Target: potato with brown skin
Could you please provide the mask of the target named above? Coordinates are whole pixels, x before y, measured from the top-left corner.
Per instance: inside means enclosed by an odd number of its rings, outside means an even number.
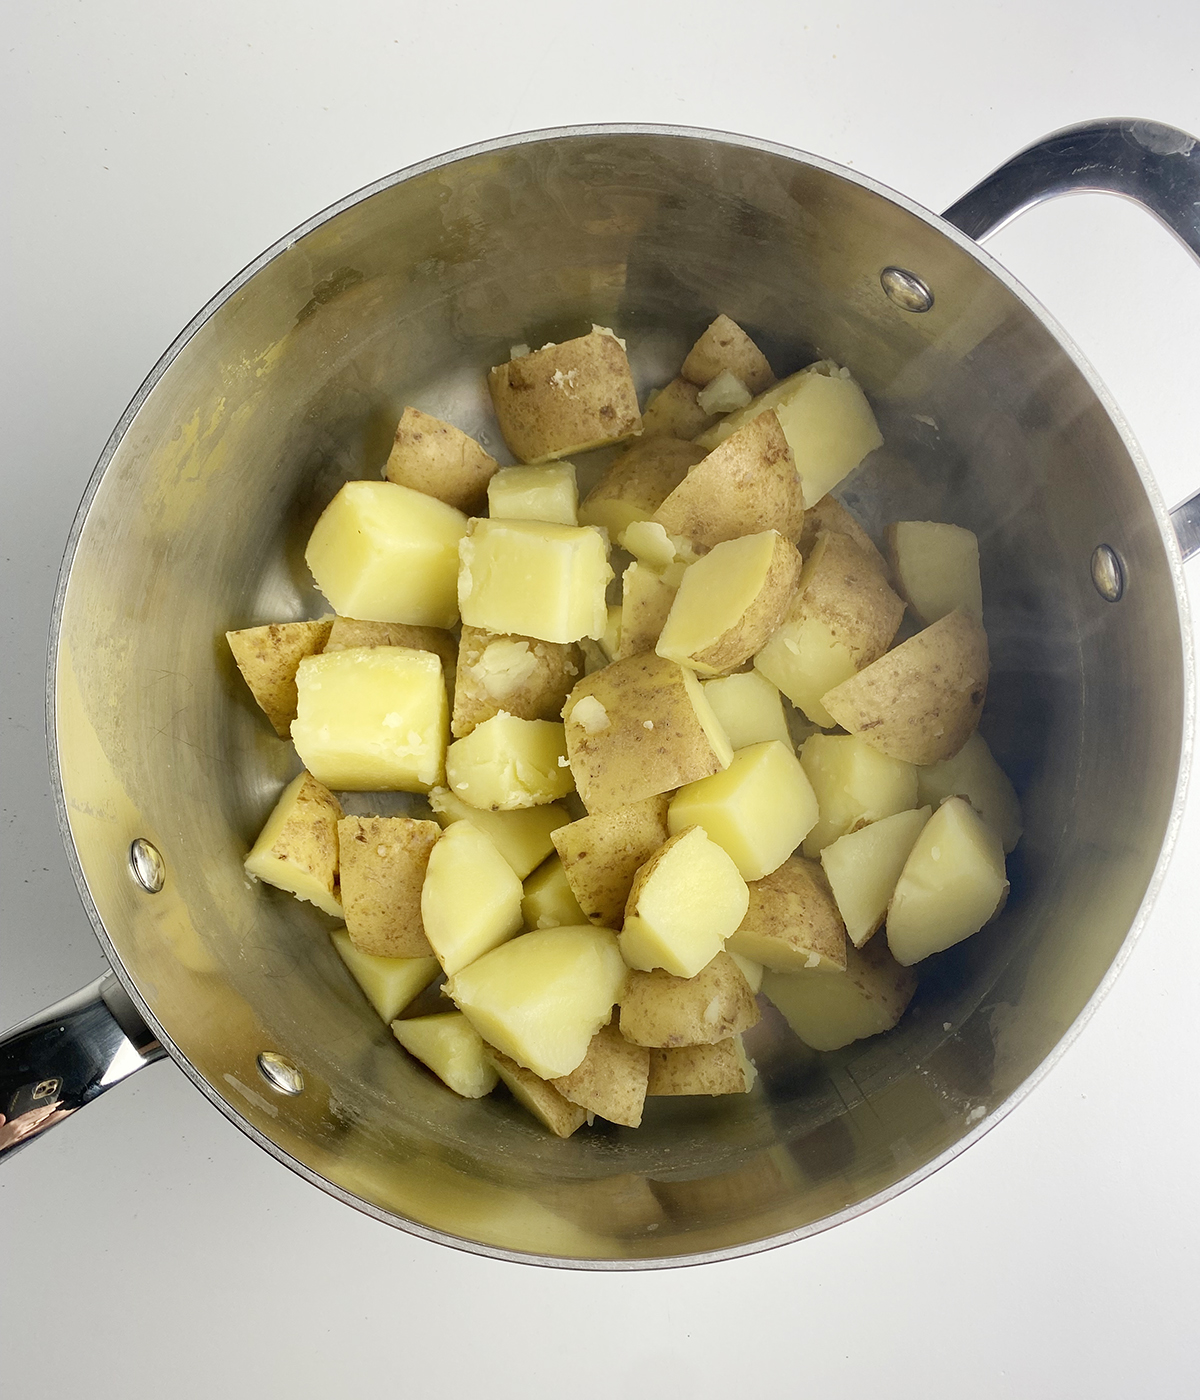
[[[887,755],[918,765],[929,765],[956,755],[976,728],[987,691],[988,651],[986,634],[977,619],[957,610],[913,636],[822,697],[822,702],[836,723]]]
[[[444,629],[395,623],[366,621],[337,616],[332,623],[328,638],[321,650],[326,653],[365,647],[394,646],[431,652],[441,657],[448,681],[452,682],[456,668],[457,648],[452,634]]]
[[[674,1096],[718,1096],[750,1092],[758,1075],[747,1057],[740,1035],[734,1035],[714,1044],[650,1049],[647,1097]]]
[[[588,1111],[567,1099],[549,1082],[540,1078],[491,1046],[486,1046],[487,1053],[500,1078],[509,1089],[515,1099],[556,1136],[563,1138],[569,1137],[587,1121]]]
[[[256,702],[265,713],[280,737],[289,738],[291,722],[296,718],[297,700],[296,673],[300,663],[305,657],[321,651],[326,646],[333,624],[332,619],[274,624],[227,632],[226,638],[237,665]]]
[[[846,942],[844,925],[821,865],[795,854],[768,877],[748,883],[750,902],[744,919],[726,943],[727,952],[739,954],[774,970],[787,971],[808,968],[843,970],[846,965]]]
[[[764,978],[763,992],[784,1016],[794,1033],[815,1051],[833,1051],[860,1039],[888,1031],[898,1022],[916,990],[916,980],[910,969],[899,966],[882,938],[874,938],[862,950],[849,946],[845,971],[835,973],[822,969],[788,972],[768,971]]]
[[[553,643],[516,635],[500,635],[463,625],[458,652],[451,731],[455,739],[468,736],[476,726],[503,711],[523,720],[558,719],[568,692],[583,673],[583,657],[577,643]]]
[[[690,468],[703,459],[705,452],[690,442],[662,436],[636,441],[618,456],[580,505],[578,516],[580,525],[597,525],[606,528],[614,541],[634,521],[647,520],[684,478]]]
[[[569,1074],[548,1082],[569,1101],[610,1122],[636,1128],[641,1124],[649,1071],[649,1051],[625,1039],[614,1022],[610,1022],[593,1037],[584,1060]]]
[[[651,396],[643,413],[643,434],[646,439],[664,437],[689,440],[698,436],[713,426],[718,417],[707,412],[698,402],[700,387],[679,376]]]
[[[624,571],[620,633],[616,660],[654,650],[678,590],[665,575],[636,560]]]
[[[246,872],[317,906],[325,912],[341,918],[342,910],[337,890],[338,862],[337,822],[342,816],[342,808],[331,792],[304,770],[284,789],[244,862]]]
[[[802,532],[797,544],[802,556],[807,558],[822,531],[845,535],[867,556],[886,580],[890,577],[889,563],[850,511],[831,493],[827,493],[814,505],[806,509]]]
[[[653,1048],[663,1048],[714,1043],[751,1028],[760,1019],[754,996],[743,973],[727,952],[720,952],[696,975],[686,980],[663,971],[631,971],[620,1006],[620,1033],[630,1043]]]
[[[431,851],[442,831],[436,822],[399,817],[348,816],[337,823],[341,895],[347,930],[356,949],[379,956],[406,958],[434,956],[421,921],[421,892]]]
[[[473,439],[455,427],[412,407],[407,407],[400,419],[384,474],[387,480],[434,496],[448,504],[465,511],[481,501],[491,477],[498,469],[499,463]]]
[[[725,370],[737,377],[752,395],[761,393],[775,382],[775,375],[761,350],[739,325],[726,315],[720,314],[695,342],[684,361],[681,370],[682,377],[702,388],[709,384]]]
[[[590,815],[555,830],[551,835],[567,879],[587,920],[600,926],[619,929],[636,872],[670,838],[667,823],[668,796],[655,795],[610,811]]]

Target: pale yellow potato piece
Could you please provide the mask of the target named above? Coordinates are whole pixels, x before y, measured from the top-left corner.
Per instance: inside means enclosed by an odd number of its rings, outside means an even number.
[[[335,796],[308,772],[301,772],[283,791],[243,864],[247,872],[259,879],[284,890],[334,916],[342,918],[342,906],[337,892],[338,858],[337,824],[343,812]]]
[[[742,380],[728,370],[723,370],[702,389],[697,394],[697,403],[706,413],[725,414],[744,407],[751,401],[752,395]]]
[[[743,382],[752,394],[760,394],[775,382],[775,376],[768,361],[754,341],[738,324],[725,314],[720,314],[706,329],[691,348],[681,367],[681,377],[701,387],[707,386],[723,372],[730,372]]]
[[[742,922],[726,943],[726,950],[778,971],[823,968],[833,971],[843,971],[846,965],[845,931],[830,887],[819,864],[794,855],[772,874],[748,885],[749,904]]]
[[[545,1080],[570,1074],[581,1063],[596,1032],[609,1021],[612,1009],[622,994],[628,971],[621,957],[613,932],[588,926],[553,928],[530,932],[483,955],[450,978],[445,990],[488,1043]]]
[[[554,802],[572,791],[575,784],[568,764],[563,724],[551,721],[518,719],[503,712],[476,725],[468,737],[453,742],[445,754],[446,785],[461,801],[483,810],[510,811]]]
[[[522,916],[526,928],[530,930],[563,926],[577,926],[588,922],[567,879],[561,859],[555,855],[550,857],[525,880],[522,904]]]
[[[555,829],[570,822],[570,815],[561,805],[550,804],[508,812],[491,812],[472,807],[445,788],[434,788],[428,796],[437,821],[444,828],[457,821],[466,820],[481,830],[494,844],[522,881],[555,850],[551,837]]]
[[[616,659],[622,659],[654,650],[676,595],[676,587],[659,572],[636,560],[624,571],[621,627]]]
[[[477,628],[464,626],[458,651],[451,728],[454,738],[467,737],[478,724],[503,711],[517,718],[557,720],[569,691],[584,672],[582,655],[577,644],[558,644],[520,636],[499,636]]]
[[[458,621],[457,587],[459,542],[467,528],[466,517],[456,509],[424,493],[386,481],[350,481],[341,488],[320,517],[307,544],[305,557],[317,586],[340,615],[366,620],[448,628]]]
[[[801,555],[806,558],[815,544],[819,534],[824,532],[846,535],[876,567],[885,580],[889,574],[889,563],[851,512],[830,492],[815,503],[806,508],[802,532],[797,542]]]
[[[464,820],[446,828],[431,851],[421,895],[421,917],[426,936],[443,969],[451,976],[515,935],[522,927],[522,884],[507,861],[483,832]]]
[[[498,462],[473,439],[455,427],[412,407],[407,407],[401,417],[384,473],[387,480],[432,496],[460,510],[467,511],[481,501],[490,478],[498,470]]]
[[[605,658],[606,663],[616,659],[620,646],[620,638],[623,626],[623,608],[619,605],[607,607],[607,620],[604,633],[597,643]]]
[[[641,432],[642,426],[634,384],[623,344],[610,332],[596,327],[590,335],[540,349],[492,369],[487,380],[495,413],[506,444],[521,463],[533,465],[623,440]]]
[[[280,737],[289,738],[291,722],[296,718],[297,693],[295,679],[297,668],[304,657],[319,652],[325,647],[333,624],[331,620],[274,624],[226,632],[226,638],[239,670],[259,707],[263,710]]]
[[[752,993],[757,994],[761,987],[763,975],[765,970],[762,964],[735,952],[727,952],[744,976]]]
[[[686,980],[661,970],[631,972],[620,1004],[620,1034],[635,1045],[661,1048],[714,1043],[751,1028],[761,1018],[750,987],[740,968],[726,952],[720,952],[695,976]]]
[[[697,826],[673,836],[638,872],[631,888],[620,943],[621,952],[629,967],[647,972],[659,967],[680,978],[693,977],[712,960],[743,919],[749,900],[746,885],[732,859]]]
[[[393,646],[432,652],[441,658],[448,680],[454,676],[458,648],[451,633],[441,628],[411,626],[406,624],[368,621],[344,617],[334,618],[328,638],[322,650],[327,653],[364,647]]]
[[[777,740],[793,747],[780,693],[774,685],[758,672],[748,671],[702,683],[704,694],[727,735],[734,751],[758,743]]]
[[[970,530],[950,524],[924,521],[905,521],[889,525],[884,533],[896,585],[920,623],[926,626],[959,609],[982,621],[983,609],[977,538]]]
[[[918,772],[912,765],[879,752],[859,737],[816,734],[806,740],[800,751],[800,761],[812,785],[819,805],[819,818],[804,841],[804,855],[816,860],[827,845],[858,827],[918,806]]]
[[[425,792],[442,780],[447,741],[448,702],[441,660],[431,652],[383,646],[352,649],[305,658],[297,671],[298,715],[292,726],[292,740],[304,766],[331,789],[348,790]]]
[[[699,404],[699,387],[680,376],[661,389],[651,394],[643,414],[643,441],[667,438],[691,440],[710,428],[717,420],[715,416],[706,412]]]
[[[822,703],[837,723],[882,752],[922,767],[956,755],[976,728],[986,695],[988,670],[987,638],[979,621],[958,610],[915,635],[822,697]]]
[[[854,657],[848,648],[837,640],[827,622],[810,616],[787,619],[754,658],[754,668],[785,695],[798,710],[814,725],[831,729],[835,722],[822,703],[822,697],[830,690],[857,674]]]
[[[492,1047],[487,1047],[487,1053],[501,1080],[519,1103],[556,1136],[567,1138],[587,1121],[587,1110],[565,1098],[553,1085],[515,1062]]]
[[[626,448],[607,470],[579,507],[579,524],[606,528],[614,541],[633,523],[649,519],[666,498],[684,478],[690,468],[703,459],[705,452],[690,442],[680,441],[676,435],[642,439]]]
[[[587,921],[619,930],[636,871],[670,838],[666,818],[668,799],[660,794],[609,811],[592,814],[555,830],[552,838],[567,880]]]
[[[570,1101],[608,1121],[630,1127],[639,1127],[642,1118],[649,1071],[649,1051],[642,1046],[631,1044],[622,1035],[614,1022],[599,1029],[590,1043],[584,1059],[571,1074],[550,1081],[554,1088]]]
[[[492,519],[511,519],[540,521],[575,526],[577,522],[578,494],[575,465],[567,461],[542,466],[501,468],[490,480],[487,491],[488,513]]]
[[[396,1039],[406,1050],[430,1069],[453,1091],[463,1097],[471,1099],[483,1097],[495,1088],[499,1077],[482,1039],[461,1012],[447,1012],[391,1022],[391,1028]]]
[[[563,709],[568,756],[578,791],[589,812],[607,811],[672,789],[728,767],[733,752],[693,672],[651,652],[619,660],[583,679],[572,691]]]
[[[932,815],[917,838],[893,892],[887,915],[887,941],[894,957],[907,967],[960,941],[981,929],[1000,909],[1009,891],[1001,839],[962,797],[950,797]]]
[[[757,1071],[747,1056],[740,1035],[735,1035],[714,1044],[650,1050],[647,1097],[676,1096],[715,1096],[750,1092],[757,1078]]]
[[[938,805],[944,798],[955,795],[965,797],[1000,837],[1006,854],[1016,847],[1022,833],[1020,805],[1011,783],[996,761],[982,736],[976,732],[970,736],[960,751],[952,757],[930,766],[917,769],[918,799],[922,804]]]
[[[612,576],[605,539],[596,529],[540,522],[475,520],[459,546],[461,562],[458,579],[458,596],[464,624],[499,635],[517,635],[555,643],[574,643],[585,637],[601,639],[609,622],[605,593]]]
[[[337,822],[341,900],[350,941],[361,951],[388,957],[430,957],[434,953],[424,933],[421,917],[421,893],[429,857],[441,830],[435,822],[399,817],[348,816]]]
[[[722,772],[681,787],[668,807],[668,826],[673,835],[697,825],[732,858],[744,881],[758,881],[777,869],[795,851],[818,818],[818,802],[809,779],[789,745],[779,740],[770,740],[735,751],[730,766]]]
[[[355,948],[344,927],[331,932],[331,938],[336,950],[357,983],[382,1020],[389,1023],[427,987],[434,981],[442,970],[434,957],[404,958],[383,957],[363,952]]]
[[[662,525],[652,520],[636,520],[624,529],[618,537],[618,544],[642,563],[660,572],[670,570],[674,573],[672,566],[681,563],[686,564],[691,562],[697,557],[689,542],[680,537],[670,537]]]
[[[924,806],[915,810],[902,811],[850,832],[825,847],[821,852],[821,862],[851,942],[861,948],[884,922],[888,905],[905,864],[922,829],[930,817],[932,808]]]
[[[876,939],[861,950],[848,946],[846,970],[838,972],[821,968],[791,972],[768,971],[764,977],[762,992],[781,1012],[795,1034],[807,1045],[817,1051],[833,1051],[857,1040],[890,1030],[899,1020],[916,990],[915,976],[893,959],[882,939]]]

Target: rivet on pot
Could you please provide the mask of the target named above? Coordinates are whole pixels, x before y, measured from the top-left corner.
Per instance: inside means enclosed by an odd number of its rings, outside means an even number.
[[[1094,585],[1101,597],[1110,602],[1118,602],[1123,595],[1125,584],[1124,569],[1116,552],[1109,545],[1101,544],[1094,550],[1091,560],[1091,572]]]
[[[881,286],[891,301],[905,311],[916,313],[926,312],[933,306],[934,296],[927,284],[910,271],[894,266],[890,266],[883,269],[880,275]]]
[[[143,838],[137,838],[131,844],[129,851],[129,864],[134,877],[144,890],[150,893],[157,893],[164,887],[166,876],[165,863],[158,849],[151,843]]]
[[[274,1052],[262,1052],[257,1057],[257,1066],[262,1077],[278,1092],[289,1095],[298,1095],[303,1091],[304,1083],[300,1070],[284,1057]]]

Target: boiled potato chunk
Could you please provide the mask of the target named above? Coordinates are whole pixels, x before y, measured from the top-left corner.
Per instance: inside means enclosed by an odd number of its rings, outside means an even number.
[[[757,1078],[757,1071],[747,1056],[739,1034],[713,1044],[650,1050],[647,1097],[704,1095],[713,1096],[750,1092]]]
[[[406,1050],[430,1069],[454,1092],[465,1098],[480,1098],[491,1092],[498,1082],[498,1074],[480,1036],[460,1012],[447,1012],[391,1022],[391,1027],[396,1039]]]
[[[663,1048],[714,1043],[746,1030],[759,1022],[759,1012],[750,987],[740,968],[726,952],[719,953],[695,976],[686,980],[661,970],[631,972],[620,1006],[620,1034],[635,1045]]]
[[[711,427],[717,419],[699,404],[699,387],[680,376],[651,395],[643,413],[643,442],[660,438],[692,440]],[[704,455],[702,448],[699,455]]]
[[[458,651],[451,730],[455,738],[467,737],[478,724],[503,711],[521,720],[558,719],[566,696],[583,672],[583,658],[577,644],[557,644],[519,636],[498,636],[474,627],[464,626]]]
[[[551,1080],[553,1087],[571,1102],[611,1122],[630,1127],[640,1126],[649,1074],[649,1052],[643,1047],[629,1043],[613,1022],[599,1029],[590,1043],[585,1057],[578,1067],[568,1075]]]
[[[689,542],[681,537],[669,536],[662,525],[652,520],[638,520],[629,525],[618,537],[618,544],[642,563],[660,572],[670,571],[675,574],[674,565],[691,563],[697,556]]]
[[[812,550],[820,533],[825,532],[845,535],[856,545],[886,580],[890,572],[888,562],[854,516],[832,493],[828,493],[816,503],[806,508],[803,531],[796,545],[805,559]]]
[[[697,826],[672,837],[637,873],[628,899],[626,917],[620,939],[620,951],[630,967],[647,972],[659,967],[678,977],[692,978],[715,957],[745,915],[750,896],[733,860]]]
[[[305,557],[318,587],[338,614],[366,620],[449,628],[459,619],[456,589],[459,542],[466,530],[466,517],[456,509],[431,496],[388,481],[350,481],[341,488],[320,517],[308,542]]]
[[[734,751],[761,742],[777,740],[791,747],[792,743],[780,691],[761,674],[754,670],[703,682],[704,694],[727,735]]]
[[[553,1085],[515,1062],[492,1047],[487,1047],[487,1053],[501,1080],[519,1103],[556,1136],[567,1138],[587,1121],[588,1112],[562,1095]]]
[[[593,1036],[610,1018],[612,1008],[623,993],[627,972],[612,932],[588,926],[553,928],[530,932],[480,957],[451,976],[445,990],[489,1044],[541,1078],[551,1079],[572,1073],[584,1059]]]
[[[522,885],[509,864],[479,828],[463,820],[445,828],[430,854],[421,896],[421,915],[426,937],[446,973],[451,976],[512,937],[522,928]]]
[[[381,1018],[390,1024],[439,974],[441,969],[435,957],[404,958],[383,957],[363,952],[354,947],[345,929],[335,929],[330,935],[336,950],[359,986]]]
[[[855,947],[862,947],[884,921],[888,905],[909,855],[932,810],[928,805],[918,809],[899,812],[844,835],[821,850],[821,862],[846,928],[847,935]]]
[[[539,521],[575,526],[577,522],[578,496],[575,466],[568,461],[537,467],[510,467],[499,470],[488,483],[488,513],[491,518]]]
[[[455,822],[465,820],[476,826],[490,839],[512,867],[518,878],[524,879],[555,850],[550,834],[558,827],[567,824],[571,818],[563,806],[550,804],[508,812],[483,811],[464,802],[446,788],[434,788],[428,796],[437,821],[444,828]]]
[[[246,871],[260,880],[282,889],[339,918],[343,912],[337,891],[338,861],[337,823],[343,812],[335,796],[305,771],[286,786],[244,863]]]
[[[810,781],[789,745],[775,739],[735,751],[729,767],[720,773],[686,785],[673,797],[668,810],[668,825],[673,835],[697,825],[733,859],[744,881],[758,881],[778,868],[796,849],[818,818],[818,803]]]
[[[608,621],[605,592],[612,577],[604,538],[596,529],[543,522],[477,519],[461,541],[458,597],[464,624],[500,635],[516,635],[557,643],[572,643],[585,637],[602,638]]]
[[[938,805],[944,798],[955,795],[965,797],[1000,837],[1006,853],[1014,849],[1021,836],[1021,813],[1019,803],[1011,783],[992,755],[984,739],[976,731],[956,755],[939,763],[917,769],[918,799],[923,804]]]
[[[490,811],[509,811],[553,802],[573,790],[574,782],[567,760],[564,725],[552,721],[519,719],[502,712],[474,727],[468,737],[455,741],[447,750],[445,764],[447,785],[454,794],[469,805]]]
[[[894,960],[882,940],[875,940],[861,950],[848,946],[846,970],[839,972],[819,969],[790,972],[767,971],[764,978],[762,991],[781,1012],[796,1035],[815,1051],[833,1051],[857,1040],[889,1030],[899,1021],[916,988],[915,976]]]
[[[816,618],[797,617],[786,620],[754,659],[754,668],[783,693],[811,723],[828,728],[834,726],[834,720],[822,703],[822,695],[856,674],[854,656],[847,647],[838,641],[828,623]]]
[[[389,481],[427,494],[465,512],[479,502],[499,464],[476,441],[455,427],[409,406],[401,416],[384,474]]]
[[[925,521],[904,521],[887,526],[885,537],[897,585],[917,618],[925,626],[958,609],[982,620],[982,595],[977,537],[970,531],[956,525]]]
[[[522,904],[522,916],[526,928],[532,930],[562,926],[577,926],[588,922],[567,880],[561,859],[556,855],[546,860],[536,871],[525,880]]]
[[[623,344],[608,330],[595,326],[591,334],[564,343],[548,345],[490,370],[487,383],[501,432],[508,447],[522,463],[533,465],[623,440],[641,432],[642,426],[634,384]]]
[[[393,646],[435,653],[442,660],[448,678],[453,677],[456,665],[457,647],[451,633],[441,628],[411,626],[406,624],[367,621],[345,617],[336,617],[332,622],[328,638],[322,650],[327,653],[364,647]]]
[[[836,722],[885,754],[922,767],[933,764],[957,754],[976,728],[986,694],[988,671],[987,638],[980,623],[968,614],[957,610],[912,637],[822,697],[822,703]]]
[[[297,668],[304,657],[321,651],[327,643],[333,623],[328,620],[274,624],[226,632],[226,638],[238,668],[258,705],[265,713],[280,737],[287,738],[296,715],[297,694],[295,680]]]
[[[760,349],[739,325],[722,313],[709,326],[692,347],[684,361],[681,370],[682,377],[702,388],[710,384],[721,374],[726,372],[738,378],[752,394],[760,394],[776,381],[770,365]]]
[[[669,838],[666,797],[659,794],[609,811],[596,813],[556,829],[552,838],[562,862],[564,874],[587,921],[619,930],[636,873]]]
[[[752,993],[757,994],[760,989],[765,969],[763,965],[735,952],[729,952],[728,954],[744,976]]]
[[[896,885],[887,914],[887,942],[898,963],[909,966],[964,939],[979,930],[1000,910],[1008,890],[1001,840],[964,798],[950,797],[936,810],[919,834]]]
[[[622,659],[654,650],[676,595],[676,587],[661,573],[636,560],[624,571],[621,626],[616,659]]]
[[[693,672],[651,652],[619,660],[587,676],[570,693],[563,710],[568,755],[578,791],[589,812],[607,811],[669,790],[728,767],[733,752]]]
[[[839,972],[846,966],[845,933],[837,905],[819,864],[794,855],[772,874],[748,885],[749,902],[745,916],[726,944],[727,951],[777,971],[823,968]]]
[[[434,653],[398,647],[370,647],[322,654],[302,660],[297,673],[298,715],[292,726],[293,743],[305,767],[330,788],[348,790],[425,792],[442,780],[448,724],[447,694],[441,662]]]
[[[703,459],[705,452],[691,443],[677,437],[655,437],[638,441],[623,451],[588,494],[579,509],[579,524],[606,528],[614,541],[633,523],[649,519],[670,493],[684,478],[690,468]]]
[[[381,956],[407,958],[432,956],[433,952],[425,936],[421,918],[421,893],[430,854],[441,833],[437,823],[401,817],[371,817],[351,816],[342,818],[337,825],[339,852],[341,896],[348,935],[358,950]]]
[[[800,761],[812,785],[819,804],[819,818],[804,841],[804,855],[815,860],[828,844],[858,827],[915,807],[918,799],[918,772],[912,765],[879,752],[857,737],[816,734],[806,740],[800,751]]]
[[[731,672],[760,650],[776,629],[789,605],[801,571],[800,557],[794,546],[775,530],[723,542],[685,570],[656,647],[658,654],[688,667],[705,677]]]
[[[707,413],[716,414],[725,414],[744,407],[751,401],[752,395],[744,383],[729,370],[723,370],[697,394],[697,405]]]

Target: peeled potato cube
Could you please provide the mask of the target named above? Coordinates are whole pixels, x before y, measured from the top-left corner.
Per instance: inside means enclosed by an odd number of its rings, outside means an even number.
[[[699,387],[680,376],[649,396],[643,415],[643,441],[673,439],[692,440],[711,427],[716,419],[699,405]]]
[[[442,780],[449,713],[441,661],[434,653],[397,647],[353,648],[306,658],[297,671],[298,715],[292,726],[292,740],[305,767],[330,788],[348,790],[425,792]]]
[[[424,493],[386,481],[352,481],[345,484],[322,513],[308,541],[305,557],[318,587],[339,614],[360,619],[449,628],[459,619],[456,591],[459,541],[466,531],[466,517],[456,509]]]
[[[566,824],[572,819],[564,807],[552,804],[505,812],[484,811],[470,806],[446,788],[434,788],[428,796],[437,821],[444,828],[458,821],[467,820],[489,837],[522,881],[555,850],[550,834],[558,827]]]
[[[336,917],[342,917],[342,906],[336,890],[338,867],[337,823],[343,812],[334,795],[305,771],[286,786],[243,864],[249,874],[286,891]]]
[[[693,977],[721,951],[727,937],[737,928],[745,913],[750,896],[733,860],[697,826],[672,837],[638,872],[630,893],[619,949],[631,968],[646,971],[661,968],[678,977]]]
[[[964,939],[979,930],[996,914],[1008,892],[1001,840],[963,798],[950,797],[932,815],[917,838],[896,885],[887,914],[887,942],[898,963],[909,966]]]
[[[368,621],[345,617],[338,617],[333,620],[327,641],[321,650],[327,653],[364,647],[391,646],[431,652],[441,659],[448,678],[453,676],[456,664],[457,648],[452,633],[440,628],[411,626],[406,624]]]
[[[862,947],[884,921],[888,905],[909,855],[932,810],[927,806],[914,810],[899,812],[844,835],[823,848],[820,858],[849,937],[855,947]]]
[[[470,1099],[483,1097],[494,1089],[498,1081],[498,1075],[480,1036],[460,1012],[447,1012],[391,1022],[391,1027],[396,1039],[406,1050],[430,1069],[455,1093]]]
[[[690,468],[703,459],[705,452],[690,442],[662,436],[637,441],[622,452],[586,497],[579,509],[579,524],[606,528],[614,541],[633,523],[649,519],[670,493],[684,478]]]
[[[330,934],[336,950],[365,995],[384,1022],[390,1022],[428,986],[434,981],[441,971],[437,959],[430,957],[406,958],[384,957],[362,952],[354,946],[345,929],[336,929]]]
[[[561,859],[565,876],[588,922],[616,929],[621,927],[625,908],[636,873],[669,838],[666,797],[658,795],[608,811],[595,813],[556,829],[552,839]]]
[[[649,1072],[649,1052],[643,1047],[628,1043],[613,1022],[602,1027],[593,1038],[581,1064],[568,1075],[551,1080],[553,1087],[572,1103],[611,1122],[637,1128],[641,1122]]]
[[[638,520],[630,524],[618,537],[618,544],[642,563],[660,572],[668,570],[678,563],[687,563],[695,559],[696,555],[689,542],[669,535],[661,524],[651,520]]]
[[[982,620],[982,591],[980,577],[978,541],[971,531],[951,524],[923,521],[906,521],[888,525],[885,536],[892,567],[899,588],[920,623],[930,625],[958,608],[978,619]]]
[[[474,727],[470,735],[451,744],[446,754],[446,782],[453,794],[469,805],[485,810],[509,811],[553,802],[573,790],[574,781],[569,767],[563,725],[552,721],[518,719],[503,712]]]
[[[790,972],[769,971],[765,974],[762,991],[784,1016],[794,1033],[809,1047],[818,1051],[833,1051],[860,1039],[888,1031],[899,1021],[917,986],[914,975],[895,961],[881,940],[875,940],[861,950],[848,946],[846,970],[839,972],[819,969]]]
[[[856,669],[852,653],[836,639],[829,625],[820,619],[800,617],[786,620],[754,658],[754,668],[776,687],[813,723],[826,728],[834,726],[834,720],[821,701],[825,693],[855,675]]]
[[[498,636],[474,627],[464,626],[458,651],[451,730],[456,739],[468,736],[479,723],[503,711],[517,718],[558,720],[565,697],[583,673],[583,659],[577,644],[558,644],[520,636]]]
[[[721,314],[707,328],[691,348],[681,367],[681,377],[701,387],[708,386],[724,372],[736,376],[752,394],[759,394],[775,382],[775,376],[765,356],[748,334],[727,315]]]
[[[522,928],[521,904],[523,893],[521,882],[495,846],[475,825],[459,821],[445,829],[431,851],[421,895],[421,915],[426,936],[443,969],[451,976],[512,937]]]
[[[774,739],[736,751],[727,770],[684,786],[673,798],[668,809],[668,824],[672,835],[698,825],[730,856],[744,880],[757,881],[775,870],[794,852],[818,818],[818,803],[807,775],[788,744]]]
[[[501,1080],[519,1103],[556,1136],[567,1138],[587,1121],[587,1110],[567,1099],[550,1083],[515,1062],[492,1047],[488,1047],[488,1055]]]
[[[577,524],[578,495],[575,466],[568,461],[543,466],[503,468],[494,474],[487,487],[488,513],[492,519],[510,519],[549,522],[573,526]]]
[[[620,636],[615,659],[622,659],[654,650],[676,595],[676,587],[661,573],[636,560],[623,573],[623,594]]]
[[[831,533],[845,535],[855,544],[876,568],[881,576],[887,580],[889,572],[888,562],[851,512],[830,492],[815,503],[806,506],[803,530],[797,542],[797,546],[802,556],[807,559],[821,533]]]
[[[532,931],[476,959],[450,977],[445,990],[488,1043],[541,1078],[551,1079],[571,1073],[583,1060],[593,1036],[607,1021],[624,988],[627,970],[618,950],[615,936],[609,930],[577,926]]]
[[[960,751],[952,757],[930,766],[917,769],[918,800],[923,804],[937,805],[948,796],[964,796],[1000,837],[1006,854],[1014,849],[1021,836],[1021,813],[1019,803],[1011,783],[992,755],[986,741],[976,732],[970,736]]]
[[[561,859],[556,855],[549,858],[525,880],[522,904],[522,917],[526,928],[532,930],[564,926],[578,926],[588,922],[567,880]]]
[[[819,865],[795,855],[773,873],[748,885],[749,904],[745,916],[726,944],[727,951],[777,971],[824,968],[836,972],[846,967],[845,933],[843,923],[829,885]]]
[[[429,857],[441,829],[433,822],[400,817],[372,817],[348,816],[337,823],[340,871],[341,898],[347,930],[352,942],[361,951],[389,957],[430,957],[433,952],[424,933],[421,917],[421,893]]]
[[[620,1005],[620,1034],[635,1045],[659,1048],[714,1043],[754,1026],[760,1018],[749,984],[735,961],[725,952],[720,952],[695,976],[687,980],[661,970],[631,972]]]
[[[258,705],[265,713],[280,737],[287,738],[296,713],[297,696],[295,678],[299,663],[304,657],[321,651],[326,644],[333,624],[328,620],[275,624],[226,632],[226,637],[238,668]]]
[[[918,798],[917,770],[911,765],[880,752],[855,736],[815,734],[806,740],[800,751],[800,761],[812,785],[819,804],[819,818],[804,841],[804,855],[815,860],[826,846],[857,827],[916,807]]]
[[[777,740],[793,747],[779,690],[761,674],[754,670],[703,682],[704,694],[727,735],[734,751],[765,741]]]
[[[480,500],[499,464],[476,441],[455,427],[412,407],[407,407],[400,419],[384,473],[388,481],[425,493],[463,511],[468,510]]]
[[[740,1035],[735,1035],[714,1044],[650,1050],[647,1096],[717,1096],[750,1092],[757,1078],[757,1072],[747,1056]]]

